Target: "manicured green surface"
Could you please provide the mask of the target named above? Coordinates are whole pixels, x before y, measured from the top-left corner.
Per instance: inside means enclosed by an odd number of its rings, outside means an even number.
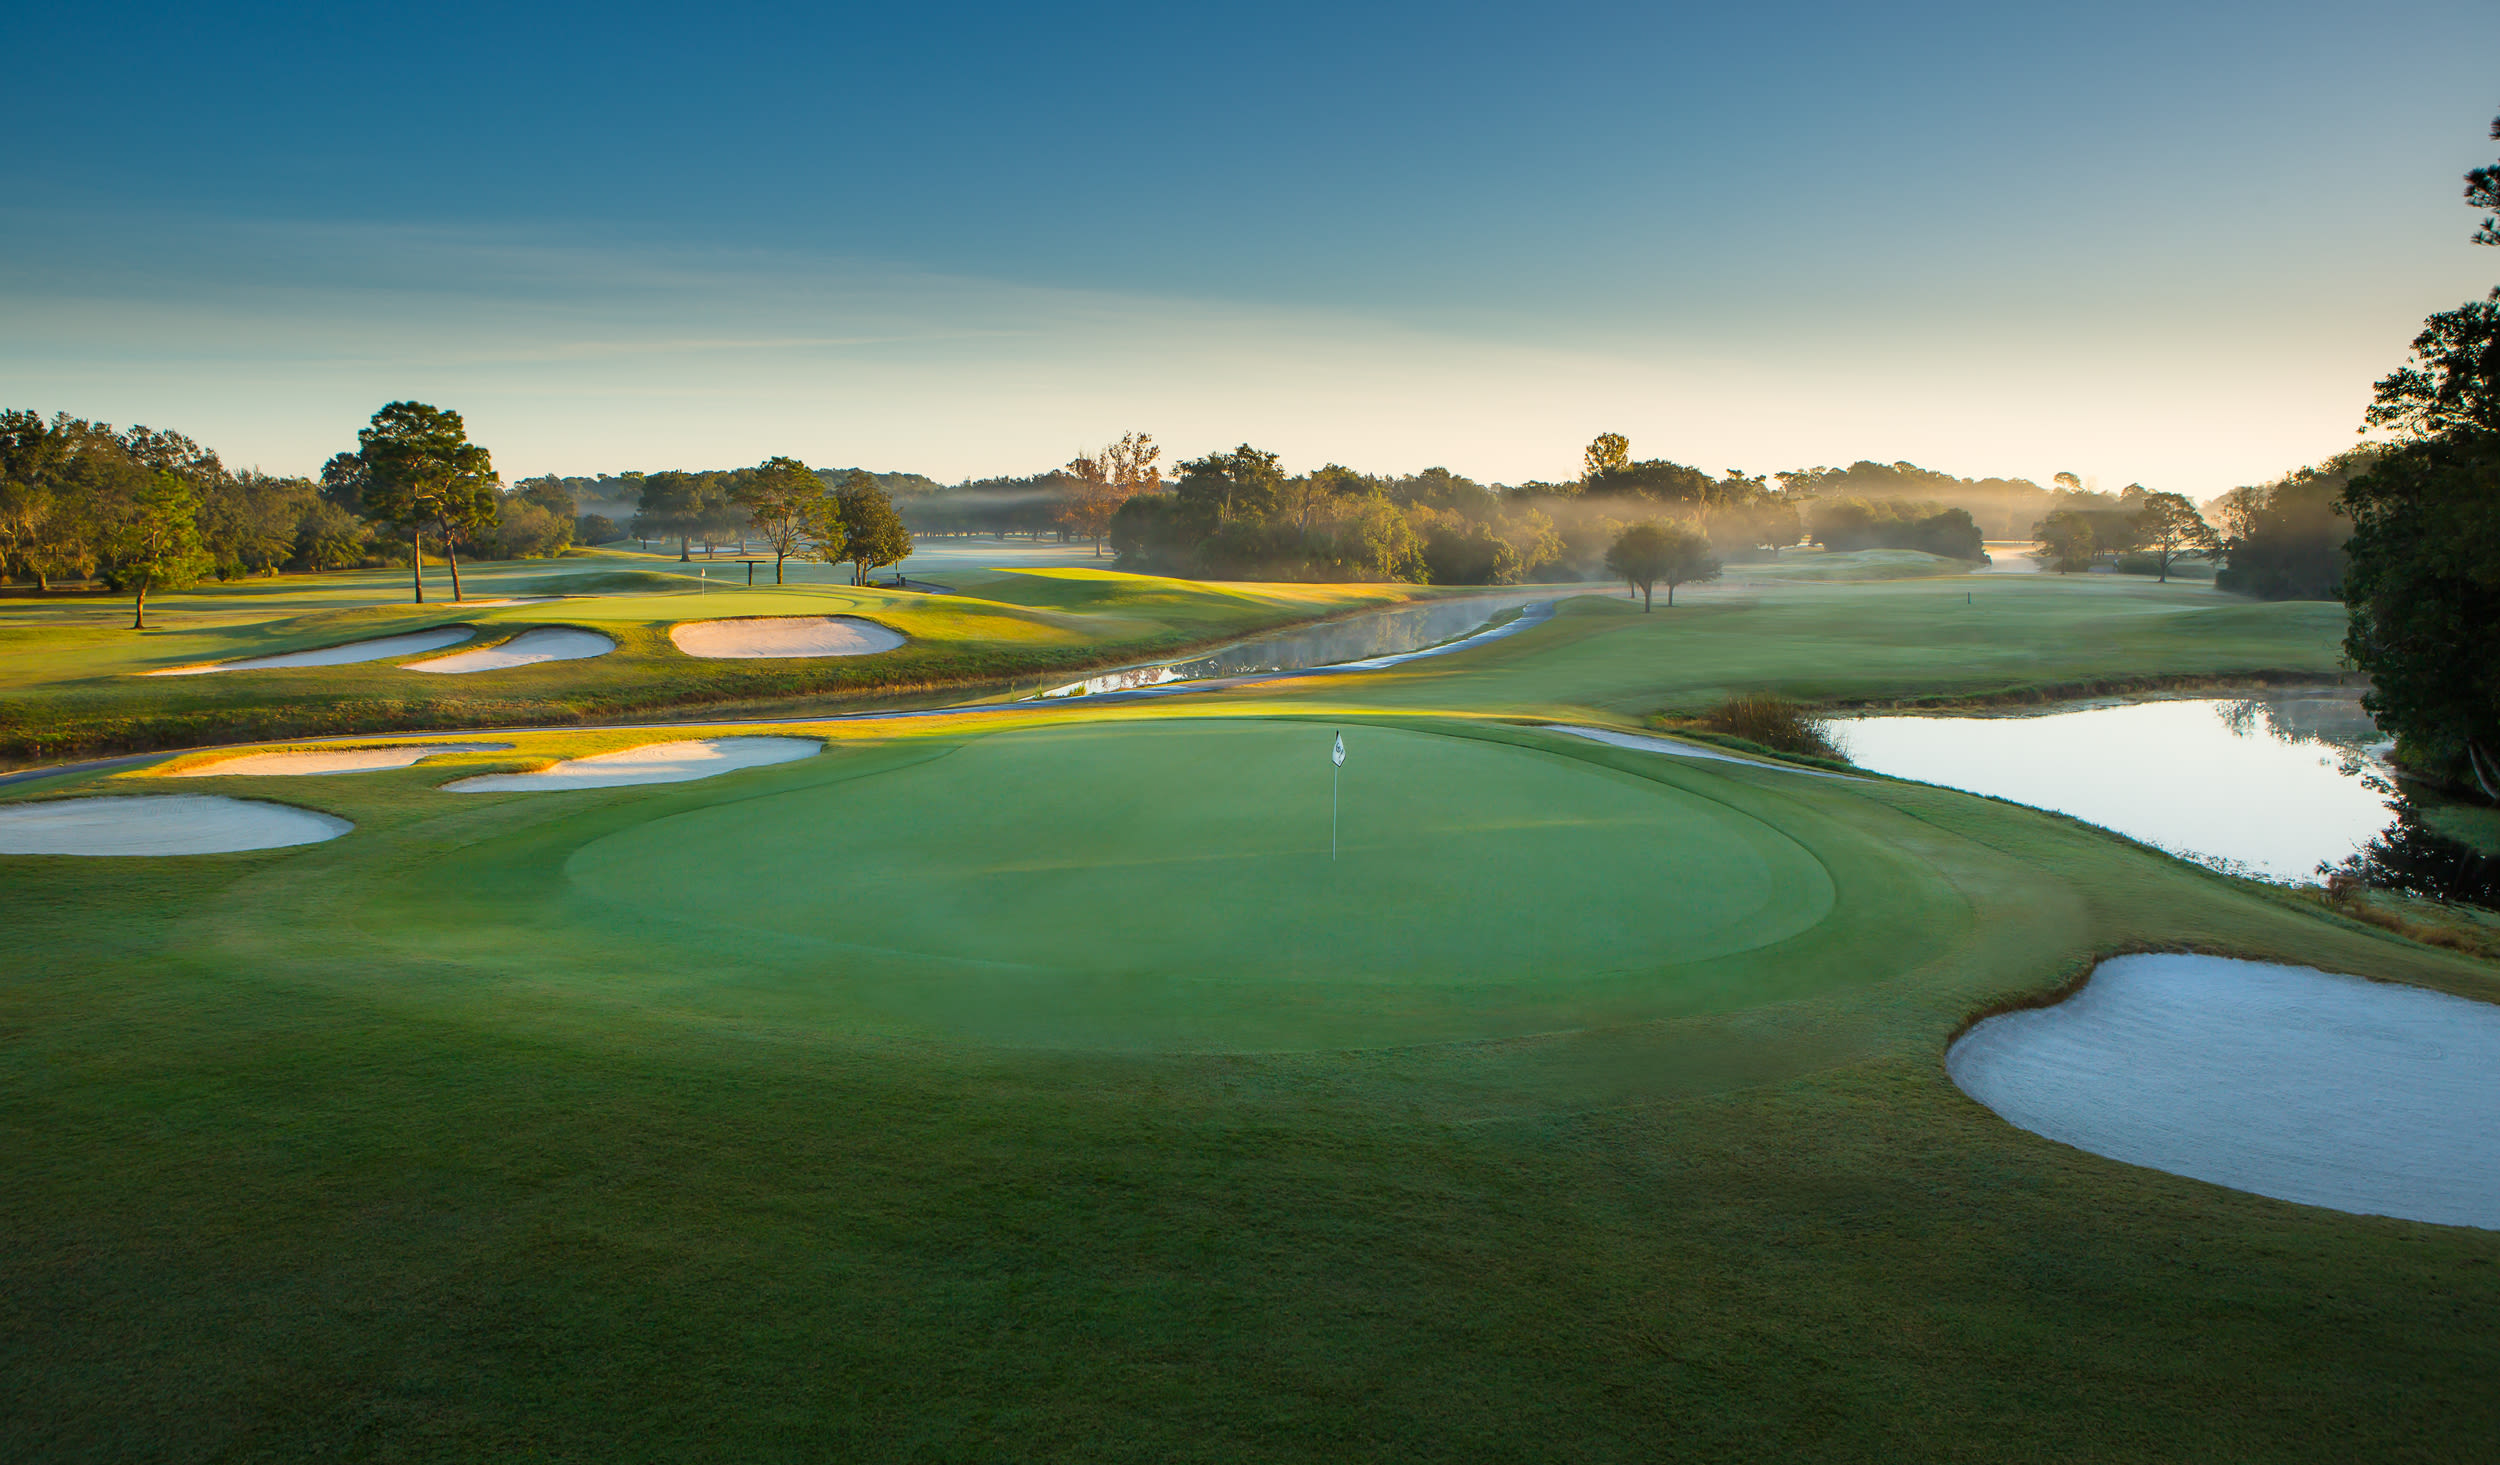
[[[1655,713],[1696,714],[1739,692],[1772,691],[1806,702],[1980,698],[2167,678],[2226,678],[2258,674],[2337,678],[2343,609],[2323,602],[2255,602],[2199,585],[2161,585],[2115,576],[1977,575],[1877,583],[1806,584],[1736,580],[1651,615],[1617,597],[1586,596],[1564,602],[1555,624],[1461,658],[1416,663],[1363,680],[1359,695],[1338,682],[1315,687],[1316,694],[1380,707],[1463,708],[1524,715],[1640,717]]]
[[[472,570],[470,597],[577,596],[522,605],[409,604],[405,574],[356,572],[244,582],[151,599],[151,631],[130,631],[127,604],[83,596],[0,599],[0,761],[340,732],[584,721],[810,697],[829,703],[1068,673],[1432,592],[1409,586],[1210,585],[1095,570],[965,570],[965,594],[931,594],[822,583],[745,587],[743,567],[611,554]],[[479,647],[541,625],[599,630],[619,642],[611,655],[449,677],[403,669],[399,661],[150,678],[150,671],[327,647],[445,625],[475,626]],[[688,657],[669,640],[668,627],[690,619],[843,614],[872,619],[910,638],[904,648],[865,657],[738,660]],[[698,568],[738,581],[727,587],[690,578]]]
[[[1368,726],[1352,729],[1339,859],[1329,861],[1328,724],[1199,721],[1010,731],[958,744],[832,756],[755,781],[752,794],[655,817],[643,800],[532,827],[517,841],[481,840],[387,899],[386,909],[458,907],[461,944],[557,926],[580,933],[552,963],[612,992],[634,982],[721,984],[732,1007],[763,983],[834,1027],[1028,1044],[1209,1049],[1332,1048],[1497,1037],[1758,1005],[1870,978],[1861,944],[1930,945],[1960,924],[1958,901],[1930,873],[1843,827],[1651,760],[1638,774],[1479,737]]]
[[[2492,971],[2054,817],[1933,788],[1671,760],[1487,720],[1485,708],[1669,703],[1737,656],[1684,642],[1599,606],[1413,675],[1340,677],[1164,703],[828,726],[822,758],[674,787],[492,796],[441,794],[439,782],[642,741],[646,734],[523,734],[516,749],[343,778],[196,778],[172,787],[303,802],[357,822],[345,838],[292,850],[154,861],[0,858],[0,1145],[0,1445],[33,1459],[2108,1460],[2458,1461],[2500,1438],[2500,1234],[2339,1215],[2118,1165],[2015,1131],[1963,1097],[1942,1072],[1944,1044],[1975,1012],[2053,991],[2099,952],[2180,943],[2500,997]],[[2288,630],[2192,616],[2229,605],[2202,591],[2035,623],[2039,667],[2079,662],[2095,624],[2208,671]],[[1769,664],[1812,667],[1887,602],[1841,599],[1840,627],[1747,642]],[[1321,883],[1326,738],[1347,732],[1347,858]],[[10,789],[12,797],[163,788],[137,772]]]

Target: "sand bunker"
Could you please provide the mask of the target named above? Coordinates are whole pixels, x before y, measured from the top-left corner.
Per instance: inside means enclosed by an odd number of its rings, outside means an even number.
[[[2310,969],[2196,956],[2154,955],[2103,962],[2079,994],[2052,1008],[2011,1013],[1978,1023],[1947,1054],[1950,1074],[1963,1090],[2020,1128],[2111,1158],[2285,1200],[2365,1214],[2500,1229],[2500,1006]]]
[[[531,773],[483,775],[444,784],[446,792],[538,791],[597,788],[692,781],[744,769],[794,761],[818,754],[824,745],[817,739],[764,736],[736,736],[723,738],[666,742],[558,763],[549,768]]]
[[[281,805],[208,795],[80,798],[0,806],[0,853],[93,856],[186,855],[263,849],[325,841],[351,831],[352,823],[329,815]]]
[[[617,644],[606,635],[574,628],[543,628],[526,631],[499,645],[405,665],[403,669],[429,673],[466,674],[559,660],[589,658],[613,652]]]
[[[753,659],[858,656],[895,649],[906,642],[902,635],[869,621],[841,616],[741,618],[680,623],[671,629],[671,638],[681,651],[696,657]]]
[[[1544,730],[1565,733],[1614,746],[1690,759],[1725,762],[1798,774],[1803,776],[1851,781],[1864,781],[1853,776],[1753,758],[1708,749],[1692,744],[1598,728],[1572,725],[1544,725]]]
[[[445,627],[306,651],[224,662],[163,669],[146,673],[151,676],[175,676],[258,669],[344,665],[414,655],[455,645],[473,638],[476,630],[466,627]]]
[[[243,755],[171,772],[168,777],[243,776],[289,776],[348,773],[403,768],[425,759],[456,754],[504,750],[513,746],[507,743],[415,744],[389,747],[354,747]]]

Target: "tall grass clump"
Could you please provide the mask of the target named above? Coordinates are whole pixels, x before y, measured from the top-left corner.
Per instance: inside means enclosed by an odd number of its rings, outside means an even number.
[[[1769,694],[1744,694],[1724,700],[1704,718],[1710,730],[1742,739],[1777,752],[1846,762],[1847,755],[1830,737],[1826,721],[1785,698]]]

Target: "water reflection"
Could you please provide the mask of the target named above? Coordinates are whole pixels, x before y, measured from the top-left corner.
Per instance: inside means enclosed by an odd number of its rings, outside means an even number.
[[[2216,868],[2279,881],[2314,880],[2320,868],[2353,858],[2389,827],[2393,789],[2382,740],[2352,690],[2321,688],[2235,698],[2146,701],[2030,716],[1986,717],[1872,717],[1835,720],[1834,732],[1860,766],[2071,814]]]
[[[2356,876],[2370,885],[2427,898],[2500,910],[2500,860],[2432,831],[2408,802],[2395,804],[2396,820],[2357,853],[2334,867],[2336,872]]]
[[[1173,683],[1256,673],[1348,664],[1432,647],[1474,632],[1504,610],[1553,597],[1550,591],[1525,591],[1397,607],[1238,643],[1199,657],[1121,669],[1039,693],[1042,698],[1076,697],[1134,690]]]

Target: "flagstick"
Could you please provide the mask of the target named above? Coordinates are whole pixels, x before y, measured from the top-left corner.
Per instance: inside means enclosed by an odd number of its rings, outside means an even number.
[[[1338,789],[1341,776],[1341,768],[1332,766],[1332,815],[1331,838],[1331,862],[1335,862],[1337,857],[1338,829]]]

